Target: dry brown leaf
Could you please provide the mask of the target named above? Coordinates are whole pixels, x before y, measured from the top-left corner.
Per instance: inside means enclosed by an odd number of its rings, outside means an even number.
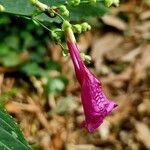
[[[148,5],[146,6],[149,6],[150,8],[150,0],[144,0],[144,3]]]
[[[149,32],[150,34],[150,21],[145,21],[143,22],[139,25],[136,26],[135,29],[140,32]]]
[[[97,71],[100,72],[104,54],[105,54],[110,51],[116,48],[122,43],[123,39],[123,37],[117,34],[113,33],[107,33],[109,34],[105,34],[102,38],[95,40],[92,44],[92,50],[91,54],[95,62],[95,66]]]
[[[134,77],[134,82],[137,83],[140,79],[144,78],[144,77],[146,74],[146,69],[150,68],[150,44],[145,44],[142,49],[142,55],[140,59],[136,62],[134,72],[135,76]]]
[[[110,133],[110,125],[109,121],[105,120],[103,122],[98,129],[98,131],[100,135],[102,140],[106,140],[108,137]]]
[[[122,60],[122,56],[123,57],[132,51],[133,48],[134,50],[134,44],[131,43],[133,42],[126,42],[128,43],[123,43],[122,45],[122,43],[118,45],[115,49],[113,49],[110,51],[106,52],[105,56],[108,60],[117,62]]]
[[[6,103],[5,107],[8,112],[11,113],[20,113],[21,111],[20,104],[18,107],[18,103],[14,102],[13,102],[9,101],[11,102]]]
[[[45,134],[45,136],[44,134],[40,142],[41,144],[42,149],[45,150],[54,150],[53,146],[51,145],[52,143],[51,142],[51,138],[49,134]],[[57,150],[57,149],[56,148],[56,150]]]
[[[78,145],[68,144],[66,148],[66,150],[100,150],[100,149],[95,147],[94,145],[90,144],[86,144]]]
[[[83,51],[81,52],[86,52],[87,48],[88,49],[92,42],[92,36],[91,32],[87,32],[85,33],[80,35],[78,44],[79,50]]]
[[[121,59],[122,61],[131,62],[135,61],[136,56],[140,54],[142,46],[140,46],[130,51],[126,54],[124,56],[123,55]]]
[[[101,79],[104,84],[112,83],[118,81],[122,81],[122,82],[130,80],[132,71],[132,69],[133,68],[129,67],[126,69],[121,73],[117,75],[112,73],[113,74],[109,74],[109,76],[102,78]]]
[[[150,108],[149,110],[150,106],[150,99],[148,98],[144,98],[143,102],[139,105],[138,104],[138,108],[137,108],[140,113],[143,114],[147,113],[150,114]],[[149,90],[149,92],[150,92],[150,91]]]
[[[145,20],[150,18],[150,10],[146,11],[145,11],[140,14],[140,18],[141,20]]]
[[[106,24],[110,26],[114,27],[120,30],[124,30],[123,31],[127,29],[127,25],[124,21],[119,18],[115,16],[110,15],[106,15],[102,17],[102,21]]]
[[[135,127],[136,125],[137,134],[138,138],[142,141],[147,148],[150,149],[150,130],[147,125],[141,122],[136,122]]]
[[[64,142],[61,137],[61,133],[59,131],[53,136],[52,141],[53,145],[55,149],[56,150],[62,150],[62,148],[64,144]]]
[[[57,45],[53,43],[50,43],[48,46],[49,52],[49,56],[53,59],[51,60],[59,61],[60,61],[60,60],[62,57],[61,52],[61,48]]]

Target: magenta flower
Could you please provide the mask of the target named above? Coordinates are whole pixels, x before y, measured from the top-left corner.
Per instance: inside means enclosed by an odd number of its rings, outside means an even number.
[[[84,64],[85,63],[81,60],[79,52],[75,42],[75,39],[71,37],[73,37],[72,31],[68,30],[68,34],[67,32],[68,37],[67,44],[70,54],[72,60],[74,65],[76,76],[80,84],[81,88],[81,97],[84,111],[85,115],[85,122],[84,120],[81,124],[81,127],[87,128],[89,132],[92,132],[102,124],[103,120],[103,118],[109,114],[117,105],[116,103],[107,99],[102,89],[101,83],[98,80],[87,68]]]

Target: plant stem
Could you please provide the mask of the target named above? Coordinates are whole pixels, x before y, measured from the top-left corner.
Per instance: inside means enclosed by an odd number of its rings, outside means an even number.
[[[44,28],[50,32],[52,32],[52,30],[51,30],[46,26],[38,20],[34,18],[31,19],[35,21],[42,26]]]
[[[81,1],[80,4],[85,4],[92,3],[90,1]],[[105,0],[98,0],[95,2],[103,2]]]

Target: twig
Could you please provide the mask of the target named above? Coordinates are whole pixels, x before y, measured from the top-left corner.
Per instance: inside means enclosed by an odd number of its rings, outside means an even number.
[[[0,93],[1,95],[1,90],[4,77],[4,74],[0,74]]]
[[[36,104],[32,98],[31,97],[27,97],[29,98],[27,99],[29,103],[35,107],[36,107],[36,111],[35,112],[39,120],[44,127],[49,131],[50,128],[49,123],[45,115],[41,110],[40,106]]]

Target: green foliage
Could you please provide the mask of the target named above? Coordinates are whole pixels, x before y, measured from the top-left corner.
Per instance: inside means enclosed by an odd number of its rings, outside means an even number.
[[[58,77],[52,81],[50,81],[54,79],[49,76],[49,71],[54,70],[61,72],[61,67],[59,63],[50,59],[48,55],[48,53],[45,48],[47,45],[51,40],[49,36],[50,35],[46,33],[44,29],[39,26],[37,26],[30,20],[23,19],[19,20],[13,17],[8,17],[10,16],[0,14],[0,19],[2,23],[0,27],[1,32],[0,37],[0,66],[9,67],[13,67],[18,71],[24,73],[28,76],[45,77],[48,81],[45,87],[47,87],[46,94],[53,93],[57,94],[55,93],[62,91],[64,88],[66,83],[64,83],[65,77],[62,78]],[[59,85],[53,85],[53,83],[56,84],[56,83]],[[22,30],[22,26],[23,28],[25,30]],[[45,38],[40,38],[43,37]]]
[[[31,62],[31,63],[24,64],[21,68],[21,70],[30,76],[42,76],[46,75],[46,71],[42,68],[36,63],[35,62]]]
[[[4,5],[5,10],[4,11],[8,13],[15,14],[19,15],[28,16],[32,15],[35,10],[35,7],[31,4],[30,0],[18,0],[14,1],[10,0],[0,0],[0,3],[3,7]],[[47,4],[56,5],[56,6],[65,2],[65,0],[54,1],[52,0],[39,0],[42,2]]]
[[[6,111],[0,106],[0,149],[3,150],[29,150],[31,149],[26,141],[23,136],[21,132],[16,124],[12,118],[13,117],[10,117]]]
[[[2,40],[4,42],[0,43],[0,64],[1,62],[4,66],[8,66],[12,67],[18,65],[20,62],[20,58],[19,60],[18,54],[13,51],[10,50],[14,49],[18,49],[19,42],[17,37],[13,35],[8,35],[10,36],[5,36],[7,37]],[[15,61],[12,61],[13,60]]]
[[[103,4],[104,3],[97,3],[96,5],[86,4],[82,4],[81,2],[81,4],[75,7],[71,7],[69,8],[70,14],[71,14],[69,18],[70,20],[74,20],[78,21],[83,20],[86,18],[90,17],[101,16],[105,14],[108,10],[107,9]]]
[[[63,76],[59,76],[55,77],[49,77],[46,85],[45,88],[46,93],[49,93],[50,95],[53,94],[51,95],[55,94],[54,95],[59,92],[63,90],[64,90],[65,86],[68,82],[66,78]]]
[[[1,58],[0,63],[1,61],[3,65],[6,66],[10,67],[17,66],[19,63],[20,65],[20,60],[18,56],[15,52],[9,52],[8,54],[1,56]]]
[[[70,4],[67,8],[69,9],[70,15],[69,20],[80,20],[88,17],[95,16],[100,16],[107,12],[107,10],[105,6],[104,7],[103,2],[97,2],[97,4],[95,5],[80,3],[79,5],[75,7],[71,5],[70,7]],[[35,7],[33,6],[29,0],[19,0],[15,1],[7,0],[0,0],[0,4],[5,8],[4,12],[18,15],[26,17],[31,16],[35,16],[33,15],[38,14]],[[37,19],[41,21],[46,21],[51,23],[52,22],[60,22],[60,20],[58,17],[52,18],[50,18],[44,14],[40,14],[36,16],[36,20]],[[41,0],[39,1],[47,4],[53,6],[53,5],[58,6],[62,4],[65,4],[65,0],[54,1],[52,0]]]

